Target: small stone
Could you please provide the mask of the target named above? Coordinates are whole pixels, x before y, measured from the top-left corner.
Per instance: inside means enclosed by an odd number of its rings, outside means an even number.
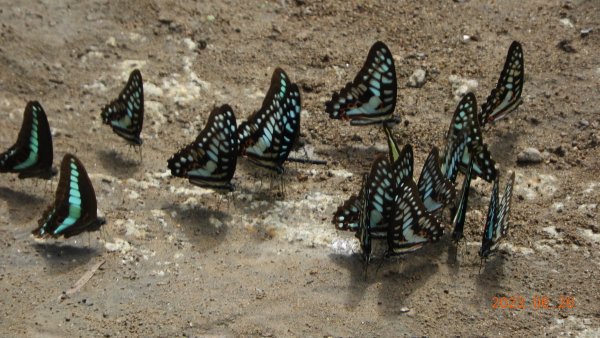
[[[405,313],[410,311],[411,310],[407,307],[402,307],[400,310],[401,313]]]
[[[583,38],[587,37],[591,32],[592,34],[593,28],[585,28],[587,29],[582,29],[580,32],[580,36]]]
[[[517,163],[522,164],[532,164],[541,163],[543,159],[542,160],[542,155],[541,153],[538,149],[530,147],[520,152],[517,156]]]
[[[426,80],[426,74],[427,74],[425,70],[419,68],[419,69],[415,70],[411,76],[409,78],[407,85],[410,87],[419,88],[423,86],[425,84]]]
[[[584,119],[583,119],[578,122],[578,124],[579,128],[584,129],[588,127],[590,123],[589,122],[588,120]]]
[[[554,154],[555,154],[560,157],[564,157],[566,154],[566,149],[561,145],[552,150]]]

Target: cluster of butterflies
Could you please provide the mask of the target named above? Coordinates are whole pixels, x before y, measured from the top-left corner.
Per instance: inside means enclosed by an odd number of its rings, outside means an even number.
[[[520,43],[514,42],[497,85],[477,116],[475,98],[471,93],[465,96],[457,109],[448,136],[444,157],[440,166],[436,148],[432,150],[416,187],[412,179],[412,148],[408,145],[399,151],[390,131],[386,129],[390,146],[390,159],[378,158],[374,164],[370,175],[365,177],[361,193],[344,204],[338,228],[357,230],[367,259],[370,255],[370,238],[388,238],[391,255],[416,250],[426,242],[438,240],[442,233],[440,224],[433,213],[452,202],[455,194],[453,185],[459,170],[491,181],[497,178],[495,164],[482,139],[480,126],[503,117],[519,105],[523,81],[523,55]],[[297,141],[300,130],[301,101],[299,89],[281,68],[277,68],[272,77],[270,87],[260,109],[238,126],[231,106],[224,105],[213,110],[205,126],[194,141],[174,154],[167,162],[173,176],[187,178],[193,185],[222,190],[234,190],[232,183],[238,156],[245,157],[255,164],[280,174],[284,171],[284,164]],[[350,120],[352,125],[386,124],[399,121],[393,114],[396,104],[397,85],[395,68],[391,52],[383,42],[376,42],[369,52],[366,62],[356,77],[326,103],[326,111],[332,119]],[[33,233],[38,238],[70,237],[85,231],[95,231],[106,222],[98,217],[94,189],[83,165],[74,155],[66,154],[62,161],[55,201],[44,213]],[[26,107],[22,126],[16,144],[0,155],[0,172],[15,172],[22,178],[33,177],[49,179],[58,173],[52,166],[52,139],[46,115],[39,102],[30,102]],[[139,70],[134,70],[120,95],[101,110],[102,121],[131,145],[141,148],[143,142],[140,136],[144,118],[144,100],[142,76]],[[491,234],[492,250],[499,233],[506,233],[495,220],[506,223],[509,207],[510,195],[505,194],[499,206],[495,207]],[[303,162],[323,164],[322,161],[299,160]]]
[[[439,158],[438,149],[434,146],[427,158],[417,184],[413,180],[413,149],[408,143],[401,151],[386,124],[397,120],[393,115],[396,97],[396,81],[393,58],[388,48],[381,42],[374,43],[368,55],[367,60],[355,79],[350,83],[326,105],[331,118],[350,119],[354,125],[383,124],[389,147],[389,160],[380,155],[373,161],[369,175],[364,175],[361,191],[347,199],[337,210],[332,221],[337,230],[354,231],[359,240],[363,256],[367,267],[372,253],[372,239],[387,239],[387,250],[385,256],[394,256],[417,250],[425,244],[438,241],[444,232],[440,220],[444,207],[450,207],[454,229],[452,237],[457,242],[462,238],[466,214],[470,183],[473,175],[494,183],[479,255],[485,259],[495,250],[499,242],[508,233],[508,218],[515,176],[513,171],[507,184],[501,200],[499,200],[499,175],[489,150],[483,140],[482,127],[486,124],[503,118],[521,104],[521,96],[524,80],[524,63],[522,47],[516,40],[510,46],[504,67],[496,86],[479,110],[473,93],[466,94],[459,103],[454,113],[446,139],[446,144],[441,162]],[[455,183],[459,171],[465,174],[460,197],[456,203]]]

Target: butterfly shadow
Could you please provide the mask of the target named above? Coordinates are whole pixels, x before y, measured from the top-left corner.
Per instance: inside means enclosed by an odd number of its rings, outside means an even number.
[[[356,253],[351,255],[333,253],[335,254],[329,254],[329,258],[337,265],[349,271],[350,275],[350,283],[348,284],[346,305],[352,308],[359,306],[365,295],[365,291],[369,285],[377,282],[377,280],[372,277],[374,274],[374,264],[370,264],[365,277],[365,263],[362,258],[361,255]]]
[[[11,217],[11,222],[15,224],[26,223],[35,223],[35,221],[32,217],[32,210],[43,210],[46,204],[46,200],[37,196],[28,193],[17,191],[4,187],[0,187],[0,199],[5,200],[8,204]],[[41,216],[40,212],[39,216]]]
[[[142,163],[134,157],[130,158],[119,152],[113,149],[112,150],[100,149],[97,152],[101,164],[104,169],[110,172],[115,176],[121,178],[127,178],[131,176],[142,168]]]
[[[161,208],[169,213],[175,210],[176,214],[171,216],[172,221],[180,225],[182,230],[191,243],[193,248],[201,252],[207,251],[219,245],[224,241],[229,230],[228,222],[231,218],[228,214],[220,210],[212,210],[205,206],[199,205],[192,207],[188,207],[178,203],[169,203]]]
[[[85,265],[94,257],[98,256],[100,252],[97,248],[84,245],[81,246],[56,242],[52,243],[48,242],[42,243],[34,243],[33,246],[34,250],[44,259],[51,273],[61,274],[80,266]]]
[[[491,296],[505,291],[501,283],[504,278],[504,266],[505,258],[500,254],[498,253],[481,262],[481,268],[477,267],[479,271],[476,279],[477,291],[483,297],[489,297],[484,299],[490,299]]]
[[[491,153],[495,155],[494,158],[498,163],[503,164],[501,167],[509,167],[510,165],[515,163],[516,146],[521,134],[518,132],[510,130],[508,131],[494,129],[487,132],[485,136],[489,141]]]
[[[327,159],[331,163],[345,163],[346,165],[345,170],[353,172],[362,172],[367,170],[377,155],[383,153],[382,151],[374,146],[365,146],[359,147],[345,144],[333,147],[324,147],[314,152],[321,157]]]
[[[390,259],[384,262],[379,272],[381,285],[379,293],[382,314],[396,317],[402,313],[401,308],[404,307],[404,301],[417,290],[426,285],[426,281],[439,270],[437,262],[444,251],[446,245],[443,242],[432,245],[428,245],[419,250],[412,253],[408,253],[402,256]]]

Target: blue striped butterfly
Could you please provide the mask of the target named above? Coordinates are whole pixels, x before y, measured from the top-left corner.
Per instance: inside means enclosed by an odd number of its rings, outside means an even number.
[[[15,144],[9,148],[6,152],[0,154],[0,172],[7,172],[18,173],[20,179],[35,177],[45,179],[49,179],[57,174],[56,168],[52,167],[53,161],[53,149],[52,138],[48,121],[44,110],[40,104],[36,101],[30,101],[25,108],[23,122]]]
[[[387,256],[394,256],[399,255],[417,250],[427,243],[438,241],[443,234],[443,229],[438,219],[427,211],[421,199],[416,185],[411,177],[405,177],[399,185],[395,186],[393,212],[387,235],[388,247]]]
[[[470,166],[465,176],[462,187],[461,192],[459,203],[455,210],[452,210],[453,221],[454,229],[452,235],[453,240],[456,242],[460,241],[462,239],[464,231],[464,226],[468,204],[468,200],[472,175],[472,166]]]
[[[419,193],[427,211],[431,213],[436,211],[446,206],[454,204],[456,192],[451,181],[446,178],[440,169],[438,151],[437,147],[433,147],[425,162],[418,181],[418,187]]]
[[[42,238],[57,238],[61,236],[68,238],[86,231],[97,231],[102,225],[106,223],[105,219],[97,217],[97,205],[95,193],[91,182],[83,165],[74,155],[66,154],[63,158],[60,169],[60,177],[58,185],[54,204],[49,207],[38,222],[38,227],[31,232],[35,237]]]
[[[137,146],[142,146],[142,141],[140,134],[142,129],[144,116],[144,100],[142,76],[139,70],[136,69],[131,72],[128,82],[117,98],[103,108],[101,113],[101,117],[104,123],[112,127],[113,132],[125,139],[129,144]]]
[[[274,72],[269,90],[260,109],[254,113],[238,127],[239,155],[246,157],[256,165],[281,173],[284,171],[283,164],[289,155],[298,137],[300,129],[301,100],[299,90],[296,84],[291,83],[288,76],[281,68],[277,68]]]
[[[446,139],[446,146],[442,163],[441,169],[444,174],[450,181],[455,182],[458,171],[466,172],[470,163],[473,167],[473,173],[475,177],[480,177],[489,182],[493,181],[497,175],[495,164],[487,147],[483,142],[483,138],[479,124],[476,110],[477,104],[474,94],[468,93],[460,101],[454,113]]]
[[[190,183],[199,186],[208,188],[234,190],[233,186],[230,182],[236,169],[238,144],[236,119],[230,105],[224,105],[213,110],[210,115],[207,124],[197,137],[196,140],[173,155],[168,161],[168,166],[173,176],[184,177],[188,178]]]
[[[393,57],[388,47],[382,42],[378,41],[371,48],[363,66],[356,76],[353,82],[349,83],[338,93],[334,93],[331,100],[326,103],[326,111],[332,119],[351,120],[351,125],[364,125],[399,121],[393,115],[396,103],[397,87],[396,75]]]
[[[393,175],[388,161],[382,156],[378,156],[372,164],[370,174],[365,177],[365,181],[361,190],[358,196],[354,195],[349,198],[343,205],[339,207],[334,216],[333,222],[337,230],[345,230],[357,232],[357,237],[359,236],[361,215],[361,209],[367,213],[364,217],[370,237],[375,238],[385,238],[387,235],[387,227],[391,213],[393,200],[392,191],[392,179]],[[364,190],[366,186],[369,190]],[[362,205],[366,202],[366,206]]]
[[[518,42],[514,40],[509,49],[504,66],[496,86],[491,92],[486,101],[481,107],[479,115],[479,122],[482,127],[487,123],[496,121],[504,117],[517,108],[522,102],[521,96],[524,83],[524,59],[522,45]]]
[[[508,218],[510,212],[513,186],[514,188],[515,173],[513,172],[506,185],[502,198],[499,204],[499,180],[497,177],[494,181],[486,222],[483,233],[482,240],[482,245],[479,254],[481,258],[487,258],[496,248],[500,240],[507,235],[509,227]]]

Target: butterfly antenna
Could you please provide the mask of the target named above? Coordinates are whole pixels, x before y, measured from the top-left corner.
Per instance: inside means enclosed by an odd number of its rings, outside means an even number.
[[[142,146],[140,145],[138,146],[140,158],[140,164],[144,163],[143,162],[143,157]]]

